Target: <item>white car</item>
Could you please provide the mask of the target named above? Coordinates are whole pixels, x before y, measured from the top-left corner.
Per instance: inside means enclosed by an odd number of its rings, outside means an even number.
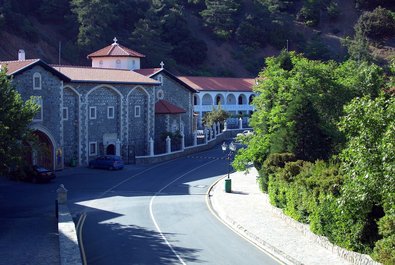
[[[237,137],[242,136],[246,136],[253,135],[253,132],[249,130],[245,130],[241,133],[239,133],[238,132]]]

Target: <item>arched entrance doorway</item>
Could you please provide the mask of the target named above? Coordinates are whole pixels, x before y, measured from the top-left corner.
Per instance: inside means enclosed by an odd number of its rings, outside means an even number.
[[[115,145],[113,144],[111,144],[107,146],[106,150],[106,154],[109,155],[115,155]]]
[[[54,169],[54,148],[52,143],[49,137],[44,132],[37,130],[33,132],[33,134],[37,141],[31,144],[31,152],[26,154],[26,160],[29,164],[34,165],[39,165],[49,169]]]

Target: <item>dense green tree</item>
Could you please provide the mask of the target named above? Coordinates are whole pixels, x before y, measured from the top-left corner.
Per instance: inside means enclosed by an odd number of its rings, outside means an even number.
[[[304,49],[304,53],[307,58],[314,60],[327,60],[331,59],[331,53],[328,47],[319,35],[316,35],[311,38],[306,44],[305,48]]]
[[[159,67],[160,62],[164,61],[167,66],[174,66],[174,62],[171,58],[170,54],[172,50],[171,44],[162,40],[161,36],[163,32],[160,24],[158,19],[140,19],[136,25],[131,37],[131,41],[134,45],[135,49],[144,54],[148,54],[145,60],[145,67]]]
[[[166,65],[171,67],[175,65],[174,60],[179,63],[188,64],[189,63],[199,64],[203,62],[207,55],[207,47],[205,43],[195,38],[187,27],[187,23],[182,12],[181,6],[177,4],[177,1],[171,0],[154,0],[145,14],[144,18],[140,19],[136,24],[131,39],[134,47],[147,55],[147,64],[150,66],[158,66],[161,61],[166,61]]]
[[[221,0],[223,1],[215,0],[206,0],[206,9],[201,12],[200,13],[203,18],[206,27],[210,29],[216,36],[222,39],[230,39],[233,35],[236,29],[238,17],[239,13],[240,15],[241,4],[240,0]]]
[[[394,1],[390,0],[377,0],[373,1],[369,0],[355,0],[356,6],[356,8],[366,10],[371,10],[379,6],[380,6],[391,9],[394,11],[395,11],[395,5]]]
[[[377,8],[370,12],[364,12],[360,17],[357,22],[355,26],[356,35],[360,35],[375,41],[378,42],[382,41],[385,37],[391,37],[395,35],[394,30],[395,32],[395,14],[387,9],[381,7],[377,7]]]
[[[377,221],[385,215],[394,217],[395,211],[394,203],[395,187],[395,107],[395,98],[381,93],[376,99],[369,97],[357,98],[345,107],[345,114],[339,125],[347,139],[347,144],[340,156],[344,173],[346,178],[342,191],[340,210],[344,213],[338,223],[340,229],[334,231],[338,238],[346,247],[370,253],[376,241],[380,239]],[[383,236],[389,237],[382,228]],[[350,223],[355,224],[350,227]]]
[[[30,132],[28,127],[38,110],[38,106],[34,102],[34,98],[24,102],[20,95],[11,84],[11,80],[6,76],[6,69],[3,68],[0,73],[0,140],[0,171],[6,171],[11,167],[20,163],[22,155],[23,155],[26,141],[30,139]]]
[[[349,58],[353,60],[360,61],[372,62],[374,59],[372,55],[369,47],[370,43],[368,39],[364,36],[360,34],[356,34],[353,39],[349,37],[345,38],[342,42],[342,45],[346,46],[348,52]]]
[[[253,89],[259,94],[254,100],[255,111],[250,121],[255,133],[246,149],[242,149],[235,160],[235,167],[241,169],[249,162],[259,161],[261,164],[269,153],[297,152],[302,143],[311,143],[312,135],[307,133],[300,133],[304,128],[313,131],[322,144],[316,147],[324,152],[315,154],[313,149],[310,154],[302,154],[310,160],[329,157],[330,155],[338,152],[344,140],[336,125],[343,113],[343,106],[354,97],[363,95],[376,96],[383,83],[382,70],[377,66],[351,61],[339,64],[332,61],[324,62],[309,60],[293,53],[283,52],[280,57],[266,59],[266,68],[261,72],[259,85]],[[297,99],[303,95],[303,100]]]
[[[72,11],[77,17],[79,24],[78,43],[80,47],[89,52],[105,45],[116,35],[111,25],[116,21],[115,4],[110,0],[71,0]]]
[[[252,14],[245,14],[245,17],[240,24],[236,31],[236,38],[239,43],[246,45],[250,47],[264,47],[269,41],[269,33],[272,29],[271,15],[266,7],[260,3],[255,1],[253,4],[254,8]]]
[[[308,26],[317,26],[320,21],[320,17],[321,1],[306,1],[304,5],[299,11],[297,15],[297,20],[298,20],[304,23]]]
[[[221,104],[222,103],[219,103],[217,108],[213,107],[212,111],[205,114],[203,118],[203,124],[206,126],[211,126],[215,123],[218,122],[222,123],[231,116],[230,115],[230,114],[222,109]]]
[[[59,24],[64,22],[65,21],[65,17],[71,13],[70,6],[70,1],[68,0],[42,0],[41,5],[39,10],[41,15],[40,14],[40,19],[46,22],[54,23],[58,23]]]

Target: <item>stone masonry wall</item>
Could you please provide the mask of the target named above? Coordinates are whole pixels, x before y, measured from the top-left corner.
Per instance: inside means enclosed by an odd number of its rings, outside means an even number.
[[[32,121],[32,127],[40,130],[49,136],[50,139],[53,139],[54,150],[61,146],[62,141],[61,124],[61,115],[60,111],[61,105],[61,92],[62,81],[57,77],[40,66],[36,65],[30,69],[23,72],[14,77],[13,84],[21,95],[23,100],[27,100],[32,96],[36,96],[41,97],[43,105],[43,117],[42,121]],[[39,73],[41,76],[41,89],[37,90],[33,89],[33,77],[34,73]],[[61,160],[60,163],[55,159],[55,168],[61,167]]]
[[[156,87],[156,99],[155,101],[159,100],[157,96],[159,90],[162,90],[164,95],[163,99],[173,104],[186,110],[187,113],[181,114],[181,121],[183,125],[184,129],[184,133],[186,142],[192,143],[193,132],[192,123],[193,119],[192,92],[188,89],[172,79],[162,72],[153,77],[157,80],[159,75],[163,75],[162,76],[163,81],[161,86]],[[179,127],[179,115],[171,115],[170,122],[170,131],[173,125],[176,118]],[[166,130],[166,128],[161,128],[156,124],[156,132],[157,134]]]
[[[115,144],[116,140],[119,139],[121,147],[120,154],[126,162],[130,161],[130,156],[141,155],[146,155],[148,147],[148,139],[154,135],[154,116],[153,103],[154,89],[150,87],[123,84],[109,85],[105,84],[85,83],[72,82],[65,85],[64,99],[65,105],[69,106],[69,115],[79,115],[78,122],[74,118],[74,121],[68,120],[65,124],[65,145],[69,145],[65,157],[65,162],[69,161],[75,153],[75,149],[78,148],[79,159],[79,164],[85,165],[92,159],[98,155],[102,155],[106,153],[106,147],[111,144]],[[89,142],[97,142],[97,155],[89,155]],[[96,119],[89,119],[89,111],[90,107],[96,107]],[[107,113],[109,105],[114,107],[114,119],[108,118]],[[140,117],[135,117],[135,106],[140,106]],[[68,141],[73,142],[71,147]],[[73,91],[74,89],[78,95]]]

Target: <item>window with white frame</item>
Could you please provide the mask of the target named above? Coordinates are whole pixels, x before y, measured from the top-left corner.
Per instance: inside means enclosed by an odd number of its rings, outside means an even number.
[[[34,116],[33,121],[42,121],[43,119],[43,101],[41,97],[35,97],[34,99],[36,104],[39,106],[39,110],[37,114]]]
[[[141,115],[141,107],[139,106],[135,106],[135,117],[140,117]]]
[[[114,119],[115,115],[114,106],[108,106],[107,109],[107,118],[110,119]]]
[[[97,117],[97,111],[96,107],[92,106],[94,107],[89,107],[89,118],[92,119],[96,119]]]
[[[97,142],[89,142],[89,155],[92,156],[97,155]]]
[[[68,120],[68,107],[64,107],[62,111],[62,116],[63,120]]]
[[[36,90],[40,90],[42,86],[42,83],[41,74],[37,72],[33,74],[33,89]]]

